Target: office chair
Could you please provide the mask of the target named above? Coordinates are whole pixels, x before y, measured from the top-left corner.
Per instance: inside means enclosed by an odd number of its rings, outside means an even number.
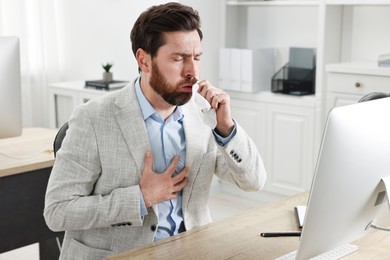
[[[54,156],[56,156],[57,151],[61,148],[62,142],[66,134],[66,132],[69,126],[68,123],[69,122],[65,122],[63,126],[59,129],[55,137],[53,144]]]
[[[56,135],[54,140],[53,145],[54,156],[56,157],[56,155],[57,151],[61,148],[62,142],[66,134],[66,132],[68,128],[69,127],[68,122],[65,122],[63,126],[59,129]],[[61,251],[61,249],[64,236],[64,235],[63,231],[59,236],[55,237],[59,251],[60,253]]]
[[[377,99],[383,98],[390,97],[390,93],[388,94],[389,93],[377,92],[374,92],[370,93],[362,97],[358,102],[361,103],[359,102],[364,102]]]

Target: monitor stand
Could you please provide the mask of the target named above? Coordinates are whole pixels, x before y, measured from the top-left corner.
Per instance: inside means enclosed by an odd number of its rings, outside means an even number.
[[[324,253],[311,259],[340,259],[345,256],[358,250],[358,246],[351,244],[347,243],[336,248],[328,251]],[[379,193],[377,198],[375,204],[379,204],[383,203],[386,197],[390,211],[390,176],[382,177],[381,181],[385,188],[385,191]],[[305,206],[296,206],[294,208],[295,212],[300,228],[303,221],[306,208]],[[375,218],[367,225],[366,230],[370,228],[386,231],[390,231],[390,228],[385,228],[375,225]],[[296,254],[297,250],[289,253],[276,259],[278,260],[282,260],[295,259]]]
[[[381,181],[385,188],[385,191],[379,193],[375,203],[375,205],[378,205],[384,202],[385,196],[386,198],[388,203],[389,209],[390,211],[390,176],[389,176],[381,178]],[[374,219],[367,225],[366,230],[372,228],[385,231],[390,231],[390,228],[387,228],[381,227],[375,224],[375,219]]]
[[[298,226],[301,230],[303,228],[304,220],[307,207],[308,206],[302,205],[298,205],[294,207],[295,216],[298,224]]]
[[[390,191],[390,176],[386,176],[388,177],[383,177],[381,180],[385,187],[386,194],[389,207],[390,210],[390,193],[389,195]]]

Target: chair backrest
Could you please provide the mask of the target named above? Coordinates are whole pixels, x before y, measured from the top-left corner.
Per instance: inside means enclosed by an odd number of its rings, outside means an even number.
[[[381,92],[373,92],[371,93],[370,93],[364,96],[358,101],[359,103],[362,102],[378,99],[383,98],[390,97],[390,94]]]
[[[66,134],[66,132],[69,126],[67,121],[58,131],[55,137],[53,144],[54,156],[56,156],[57,151],[61,148],[62,142]]]

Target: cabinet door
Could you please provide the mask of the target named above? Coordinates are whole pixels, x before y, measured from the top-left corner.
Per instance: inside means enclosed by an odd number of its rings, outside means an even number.
[[[49,106],[51,109],[49,121],[49,126],[52,128],[59,128],[66,122],[67,122],[72,113],[73,113],[74,107],[78,105],[78,99],[77,95],[74,91],[70,91],[61,89],[49,88]]]
[[[49,124],[51,128],[58,128],[62,126],[66,122],[67,122],[73,113],[74,109],[91,99],[99,97],[110,92],[102,90],[85,88],[85,81],[72,81],[70,82],[65,82],[55,83],[48,86],[49,106],[51,109],[49,120]]]
[[[265,159],[265,124],[265,104],[257,102],[252,102],[252,101],[232,99],[231,101],[232,113],[233,117],[240,126],[242,126],[255,143],[264,161]]]
[[[328,73],[328,82],[327,107],[327,112],[329,112],[331,108],[345,105],[356,104],[364,96],[373,92],[381,92],[388,93],[390,83],[390,79],[389,75],[384,76],[382,75],[367,75],[363,73],[350,73],[350,70],[356,68],[349,64],[344,66],[335,64],[332,68],[342,68],[347,72],[341,73]],[[364,69],[371,72],[382,73],[384,72],[380,68],[366,65],[364,68],[361,64],[362,71]]]
[[[90,99],[97,98],[108,93],[110,93],[104,90],[95,90],[95,93],[87,92],[79,92],[78,97],[78,103],[81,104],[88,102]]]
[[[358,101],[365,95],[351,94],[347,94],[334,92],[330,92],[328,93],[327,102],[327,113],[334,107],[336,107],[354,104],[358,103]]]
[[[309,189],[311,182],[314,170],[314,109],[292,106],[273,104],[267,105],[267,145],[266,166],[268,174],[268,180],[266,186],[267,191],[289,196]]]

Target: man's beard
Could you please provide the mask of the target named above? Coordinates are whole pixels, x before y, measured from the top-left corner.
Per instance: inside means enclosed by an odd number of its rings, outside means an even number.
[[[152,65],[152,74],[150,79],[149,84],[153,89],[157,93],[168,103],[172,105],[177,106],[183,105],[189,101],[192,95],[192,92],[184,92],[182,91],[178,92],[177,89],[184,84],[196,84],[196,78],[190,78],[178,83],[176,87],[169,84],[164,76],[159,69],[156,63],[153,60]]]

